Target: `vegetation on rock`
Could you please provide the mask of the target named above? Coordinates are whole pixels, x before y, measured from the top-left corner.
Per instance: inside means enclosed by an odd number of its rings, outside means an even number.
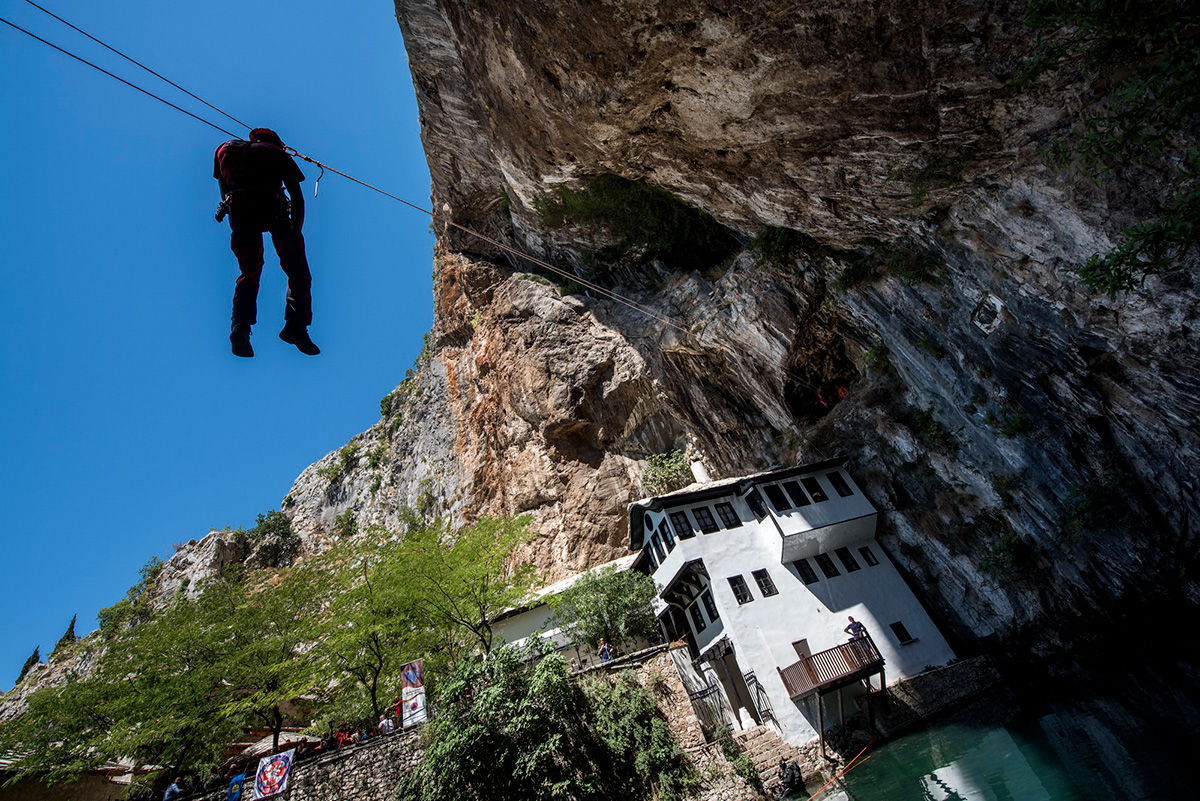
[[[642,480],[643,487],[653,495],[660,495],[674,491],[690,484],[694,479],[685,451],[675,450],[652,455],[647,458]]]
[[[531,537],[526,518],[484,519],[457,533],[438,520],[398,541],[368,536],[343,543],[290,569],[252,571],[232,567],[206,583],[193,601],[182,594],[151,604],[153,581],[162,565],[152,559],[124,600],[102,613],[103,653],[91,674],[69,676],[65,685],[35,691],[23,716],[0,725],[0,751],[22,754],[13,767],[14,777],[34,775],[50,783],[70,781],[106,761],[129,758],[140,768],[201,773],[220,761],[225,744],[237,741],[247,726],[279,733],[298,699],[304,699],[303,720],[319,717],[359,720],[367,714],[378,717],[384,705],[383,688],[398,687],[401,665],[422,656],[436,669],[456,665],[478,650],[492,648],[491,621],[530,589],[535,578],[531,568],[509,564],[513,550]],[[259,528],[271,529],[278,513],[259,516]]]
[[[67,629],[57,642],[51,653],[52,657],[60,653],[75,643],[79,639],[75,633],[75,626],[78,616],[74,614]]]
[[[1190,0],[1151,0],[1131,6],[1126,0],[1031,0],[1025,22],[1039,31],[1040,55],[1029,61],[1015,83],[1028,86],[1049,70],[1077,65],[1109,77],[1116,85],[1102,107],[1082,113],[1069,141],[1057,143],[1052,155],[1063,165],[1074,159],[1095,176],[1102,178],[1131,167],[1153,171],[1173,195],[1148,220],[1124,229],[1122,241],[1108,254],[1095,254],[1076,270],[1086,286],[1112,296],[1139,288],[1148,276],[1182,268],[1182,256],[1194,250],[1200,238],[1200,133],[1195,113],[1200,104],[1200,51],[1195,41],[1200,11]]]
[[[21,681],[31,668],[41,662],[40,651],[40,646],[35,646],[34,650],[24,663],[17,679],[17,684]]]
[[[750,248],[758,257],[760,264],[777,269],[789,267],[798,254],[815,254],[821,251],[822,247],[814,238],[796,230],[774,226],[770,226],[757,233],[750,243]]]
[[[908,284],[932,283],[942,271],[942,265],[936,254],[914,240],[909,239],[893,242],[883,242],[876,240],[865,241],[866,251],[850,256],[846,267],[833,283],[837,289],[843,291],[888,277],[898,278]]]
[[[732,232],[706,213],[683,202],[667,191],[644,183],[606,174],[589,179],[579,192],[563,186],[558,187],[552,196],[543,196],[535,204],[544,224],[557,229],[569,222],[577,225],[602,227],[620,239],[622,249],[644,248],[647,257],[659,259],[671,269],[686,270],[709,267],[730,257],[740,245]]]

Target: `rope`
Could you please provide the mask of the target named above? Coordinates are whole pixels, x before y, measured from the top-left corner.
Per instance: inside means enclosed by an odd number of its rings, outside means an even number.
[[[221,114],[233,122],[248,129],[252,127],[234,117],[226,112],[164,76],[76,26],[31,0],[25,0],[25,2],[64,24],[114,53],[179,90],[213,110]]]
[[[285,147],[286,151],[296,157],[341,176],[364,187],[387,197],[490,244],[506,252],[523,259],[568,279],[656,320],[665,325],[686,333],[687,329],[649,307],[570,272],[435,213],[431,210],[413,203],[301,153],[290,147]]]
[[[289,153],[324,170],[328,170],[364,187],[409,207],[460,231],[488,243],[501,250],[576,283],[682,333],[689,333],[689,329],[650,307],[586,279],[571,271],[566,270],[451,220],[297,151],[293,148],[287,147]],[[238,135],[147,90],[1,17],[0,21],[18,31],[198,121],[234,138]],[[252,127],[157,72],[30,0],[24,0],[29,4],[224,116],[247,129]],[[783,368],[781,372],[811,389],[817,389],[794,371]]]
[[[40,37],[0,16],[0,21],[9,26],[90,67],[154,99],[159,101],[184,114],[236,139],[236,134],[165,99],[116,75],[111,72]]]
[[[807,801],[812,801],[828,787],[849,771],[852,767],[856,766],[855,763],[866,751],[873,744],[874,740],[872,740],[852,759],[845,765],[845,767],[808,798]],[[871,758],[868,757],[858,764],[866,761]]]

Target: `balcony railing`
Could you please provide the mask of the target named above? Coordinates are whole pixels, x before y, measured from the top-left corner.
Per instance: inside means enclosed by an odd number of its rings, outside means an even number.
[[[832,690],[882,670],[884,661],[868,634],[864,637],[806,657],[778,671],[791,698],[796,699],[818,692]]]

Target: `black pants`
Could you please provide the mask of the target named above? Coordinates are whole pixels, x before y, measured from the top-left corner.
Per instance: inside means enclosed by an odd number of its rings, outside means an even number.
[[[248,326],[257,322],[257,298],[264,259],[263,232],[269,232],[283,271],[288,278],[285,314],[285,324],[300,327],[307,327],[312,321],[311,288],[311,275],[306,256],[302,233],[293,229],[289,220],[268,209],[263,213],[251,207],[239,212],[235,209],[230,213],[231,236],[231,248],[238,261],[240,275],[236,281],[233,299],[232,322],[235,326]]]

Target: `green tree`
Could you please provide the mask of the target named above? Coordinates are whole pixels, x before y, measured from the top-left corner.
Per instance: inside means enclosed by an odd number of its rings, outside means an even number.
[[[387,687],[398,685],[399,668],[416,655],[433,655],[447,650],[441,633],[430,629],[411,574],[404,569],[404,543],[374,543],[369,539],[364,543],[344,543],[322,558],[310,561],[303,567],[322,577],[330,594],[327,620],[316,642],[313,655],[321,660],[328,675],[348,678],[350,682],[340,681],[332,692],[329,713],[340,717],[359,718],[368,714],[374,719],[379,717],[386,705]]]
[[[33,652],[25,662],[21,670],[16,683],[19,683],[33,666],[37,664],[41,661],[40,654],[40,646],[36,646]]]
[[[51,654],[52,657],[62,649],[75,643],[78,639],[75,633],[75,626],[78,615],[73,615],[67,630],[57,642]]]
[[[301,545],[300,539],[293,530],[290,519],[281,510],[272,510],[262,514],[257,515],[255,527],[245,532],[256,545],[255,560],[256,566],[274,568],[281,568],[291,565]]]
[[[97,616],[100,630],[104,636],[110,638],[152,616],[151,601],[158,577],[165,565],[156,555],[146,562],[139,572],[139,581],[128,590],[125,598],[110,607],[101,610]]]
[[[651,637],[655,629],[652,605],[656,592],[653,580],[648,576],[631,570],[621,571],[611,567],[597,572],[587,572],[567,589],[549,601],[557,622],[579,641],[595,644],[602,638],[616,646]]]
[[[497,615],[519,602],[539,580],[530,563],[512,563],[514,551],[535,536],[528,528],[529,516],[494,518],[486,517],[454,534],[442,522],[411,531],[404,541],[403,570],[413,578],[425,625],[434,630],[465,632],[486,653],[493,648],[493,624]]]
[[[403,780],[396,797],[402,801],[461,801],[502,798],[541,800],[657,799],[664,801],[681,798],[698,783],[695,769],[679,749],[650,693],[631,680],[599,679],[586,685],[573,680],[558,654],[540,657],[534,647],[521,651],[508,647],[495,650],[484,660],[462,662],[440,683],[437,695],[438,716],[429,725],[423,762]]]
[[[310,660],[304,658],[305,620],[316,613],[319,596],[285,579],[277,586],[253,585],[236,572],[210,582],[193,602],[180,596],[141,623],[112,634],[94,671],[86,677],[69,677],[66,685],[35,691],[23,716],[0,726],[0,749],[22,753],[14,767],[18,775],[36,775],[50,782],[68,781],[105,762],[131,758],[137,767],[170,766],[179,771],[203,770],[220,761],[225,744],[235,741],[248,724],[270,728],[277,737],[283,722],[282,705],[308,692],[314,683]]]

